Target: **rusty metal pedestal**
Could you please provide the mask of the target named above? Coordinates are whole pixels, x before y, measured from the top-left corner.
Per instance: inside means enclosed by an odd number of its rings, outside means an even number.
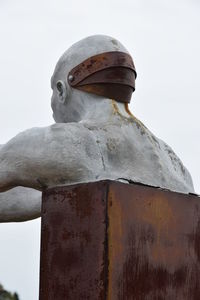
[[[101,181],[92,183],[49,189],[43,195],[41,242],[40,295],[40,300],[78,300],[82,299],[137,300],[172,300],[176,299],[185,300],[200,300],[200,197],[193,195],[186,195],[135,184],[130,185],[111,181]]]

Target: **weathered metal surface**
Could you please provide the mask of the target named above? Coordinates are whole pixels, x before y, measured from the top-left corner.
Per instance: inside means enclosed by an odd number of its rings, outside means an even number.
[[[153,188],[136,185],[127,185],[112,183],[110,187],[108,208],[109,222],[109,293],[108,299],[117,299],[158,300],[156,299],[170,300],[174,299],[185,300],[191,299],[196,300],[200,299],[200,197],[163,191]]]
[[[92,93],[109,98],[117,100],[121,102],[130,102],[131,96],[135,88],[135,79],[137,75],[133,61],[130,55],[126,53],[117,51],[112,51],[93,56],[87,59],[77,66],[70,71],[68,75],[68,83],[73,87],[87,92]]]
[[[111,52],[106,52],[96,55],[93,56],[87,59],[75,67],[70,71],[68,75],[72,75],[74,79],[70,83],[71,86],[75,86],[85,79],[89,76],[99,71],[115,67],[122,67],[131,69],[134,73],[136,78],[136,72],[134,64],[131,56],[128,54],[124,52],[118,51],[109,51]]]
[[[74,186],[51,189],[45,192],[43,199],[42,227],[41,269],[40,292],[40,300],[86,299],[131,300],[171,300],[177,299],[184,300],[189,299],[200,300],[200,198],[196,196],[181,194],[135,184],[130,185],[117,182],[102,181],[97,183],[82,184]]]
[[[69,187],[52,189],[46,192],[43,197],[41,243],[41,259],[40,282],[40,300],[91,299],[105,299],[104,292],[104,287],[107,285],[106,280],[106,255],[105,257],[106,242],[105,238],[106,234],[106,203],[105,184],[97,185],[98,184],[90,185],[85,184],[74,187]]]

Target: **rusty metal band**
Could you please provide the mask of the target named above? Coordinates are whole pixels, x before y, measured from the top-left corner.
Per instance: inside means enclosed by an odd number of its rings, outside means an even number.
[[[117,51],[112,51],[93,56],[84,61],[71,70],[68,75],[68,82],[71,87],[87,92],[106,97],[125,103],[130,102],[131,96],[135,89],[135,80],[137,75],[135,67],[131,56],[126,53]]]

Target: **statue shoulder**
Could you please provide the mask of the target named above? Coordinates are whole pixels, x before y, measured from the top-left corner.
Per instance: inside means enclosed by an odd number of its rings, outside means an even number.
[[[25,131],[19,134],[7,143],[0,151],[0,168],[2,172],[0,172],[0,191],[5,191],[11,188],[19,185],[36,189],[41,190],[45,187],[49,187],[62,184],[66,184],[94,180],[96,173],[100,173],[102,166],[102,157],[97,144],[95,135],[90,132],[90,130],[81,124],[75,123],[59,123],[47,127],[39,128],[33,128]]]
[[[73,143],[77,144],[78,141],[84,141],[85,144],[87,141],[91,142],[91,136],[90,130],[81,124],[77,123],[56,123],[46,127],[34,127],[26,130],[18,134],[10,140],[7,144],[0,146],[0,149],[5,150],[10,146],[21,147],[27,146],[27,144],[31,144],[33,146],[40,145],[41,147],[57,143],[57,146],[62,146],[70,142],[72,147]]]
[[[48,127],[45,133],[46,137],[50,141],[48,142],[52,141],[50,140],[63,144],[70,142],[71,147],[73,145],[78,146],[90,144],[96,144],[94,137],[91,131],[86,127],[82,124],[78,123],[57,123]]]
[[[181,182],[185,185],[190,192],[194,192],[194,188],[192,179],[191,175],[188,170],[184,165],[181,160],[176,154],[170,146],[166,143],[160,139],[159,140],[159,144],[162,151],[163,152],[163,156],[162,163],[166,163],[166,164],[171,170],[174,174],[178,179]]]

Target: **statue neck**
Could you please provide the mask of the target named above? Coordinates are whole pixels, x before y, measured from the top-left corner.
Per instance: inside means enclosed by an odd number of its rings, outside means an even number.
[[[131,114],[128,109],[128,105],[123,103],[118,102],[114,100],[109,99],[97,96],[93,94],[85,93],[75,90],[72,95],[66,102],[62,104],[57,101],[53,101],[58,105],[54,105],[53,110],[54,114],[53,115],[56,123],[70,123],[75,122],[77,123],[82,122],[86,123],[90,122],[95,123],[104,123],[111,122],[120,118],[130,118]]]
[[[82,111],[81,122],[93,122],[104,123],[112,120],[116,118],[117,117],[124,117],[128,118],[132,115],[131,114],[128,108],[128,104],[118,102],[114,100],[103,98],[99,99],[99,97],[95,97],[93,96],[90,102],[89,98],[84,105],[84,110]]]

